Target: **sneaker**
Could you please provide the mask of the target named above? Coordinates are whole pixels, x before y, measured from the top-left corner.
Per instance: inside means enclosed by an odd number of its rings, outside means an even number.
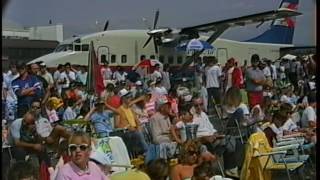
[[[227,176],[235,178],[239,178],[240,176],[238,172],[238,168],[237,167],[235,168],[226,170],[225,173]]]

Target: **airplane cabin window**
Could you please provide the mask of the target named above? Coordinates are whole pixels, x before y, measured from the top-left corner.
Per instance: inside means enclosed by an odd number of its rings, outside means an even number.
[[[151,59],[155,59],[155,55],[151,55],[150,58]]]
[[[173,64],[174,62],[174,57],[173,56],[169,56],[168,58],[168,62],[169,64]]]
[[[87,44],[82,44],[82,51],[88,51],[89,49],[89,45]]]
[[[80,51],[81,50],[81,46],[79,45],[75,45],[74,49],[76,50],[74,51]]]
[[[127,61],[127,55],[122,55],[121,58],[121,63],[126,63]]]
[[[101,62],[102,63],[103,63],[107,62],[106,58],[106,54],[105,56],[104,54],[100,56]]]
[[[165,63],[164,62],[165,57],[162,55],[159,56],[159,60],[161,63]]]
[[[182,56],[178,56],[177,58],[177,62],[178,64],[182,64],[183,60]]]
[[[111,63],[116,63],[116,55],[111,55]]]
[[[146,60],[146,56],[145,55],[141,55],[140,57],[140,61],[144,60],[145,58]]]

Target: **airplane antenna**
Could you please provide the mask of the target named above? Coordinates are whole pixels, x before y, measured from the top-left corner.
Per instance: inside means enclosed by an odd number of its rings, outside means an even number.
[[[107,20],[104,27],[104,31],[106,31],[108,28],[109,24],[109,20]]]

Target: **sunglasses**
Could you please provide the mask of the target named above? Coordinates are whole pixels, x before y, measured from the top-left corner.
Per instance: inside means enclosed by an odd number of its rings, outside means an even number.
[[[197,151],[189,151],[188,154],[191,155],[198,155],[200,153]]]
[[[81,151],[86,151],[89,147],[89,145],[87,144],[75,145],[77,144],[71,144],[68,146],[70,151],[73,152],[77,150],[78,147]]]

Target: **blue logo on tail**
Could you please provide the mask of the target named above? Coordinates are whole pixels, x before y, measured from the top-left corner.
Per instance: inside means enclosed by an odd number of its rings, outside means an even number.
[[[296,17],[287,17],[289,18],[278,19],[272,22],[271,26],[270,24],[270,29],[266,31],[262,34],[256,37],[246,41],[247,42],[269,43],[280,44],[292,44],[294,32],[295,25],[296,21]],[[280,5],[279,8],[284,8],[293,10],[297,10],[298,8],[299,0],[283,0]]]

